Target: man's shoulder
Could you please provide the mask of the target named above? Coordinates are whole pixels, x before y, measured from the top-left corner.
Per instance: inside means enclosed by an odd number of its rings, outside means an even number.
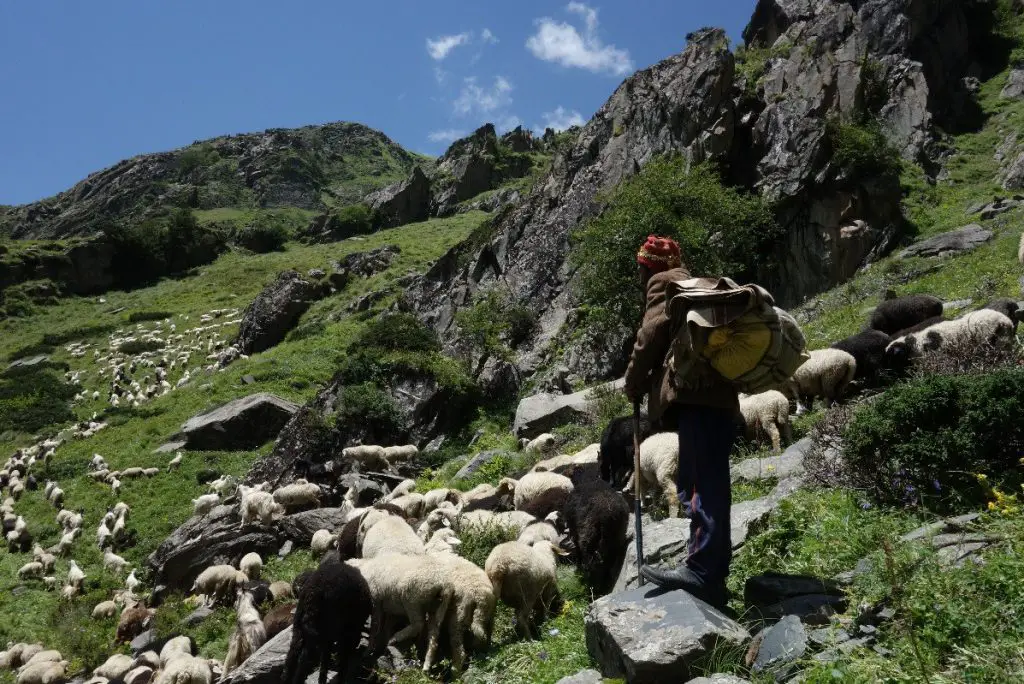
[[[656,288],[665,290],[670,282],[689,279],[692,277],[688,271],[682,268],[674,268],[652,275],[648,283],[648,289]]]

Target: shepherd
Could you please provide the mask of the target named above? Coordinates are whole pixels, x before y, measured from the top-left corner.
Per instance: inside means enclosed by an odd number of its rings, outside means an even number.
[[[691,279],[691,274],[683,262],[679,245],[670,238],[650,235],[637,254],[639,280],[646,294],[646,307],[624,378],[624,391],[635,406],[646,393],[648,400],[648,417],[656,431],[677,431],[679,440],[678,489],[684,514],[691,519],[688,555],[684,564],[672,569],[659,569],[641,564],[639,573],[660,588],[683,590],[717,608],[724,608],[727,600],[726,580],[731,560],[730,516],[731,490],[729,458],[736,435],[739,406],[737,390],[729,380],[706,367],[693,370],[704,375],[686,388],[678,388],[668,358],[675,332],[669,314],[670,284]]]

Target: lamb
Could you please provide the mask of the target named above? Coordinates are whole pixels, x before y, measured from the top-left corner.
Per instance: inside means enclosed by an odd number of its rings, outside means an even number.
[[[215,493],[201,495],[192,501],[194,508],[194,515],[199,516],[206,516],[220,501],[220,496]]]
[[[560,540],[560,536],[556,528],[551,519],[557,515],[552,513],[547,519],[534,521],[524,527],[516,540],[530,546],[540,541],[545,540],[557,545]]]
[[[315,532],[312,537],[310,546],[311,552],[314,558],[319,558],[329,551],[337,540],[336,536],[326,529],[320,529]]]
[[[258,553],[250,552],[243,556],[239,562],[239,570],[245,574],[249,580],[259,580],[262,569],[262,559]]]
[[[645,486],[650,485],[659,487],[666,502],[670,517],[679,517],[679,502],[676,483],[679,455],[679,439],[677,434],[673,432],[655,433],[640,444],[640,475]],[[635,473],[630,475],[628,482],[622,491],[627,494],[633,490]]]
[[[930,295],[918,294],[899,297],[889,298],[879,304],[871,314],[869,320],[868,328],[881,331],[891,335],[896,332],[914,325],[929,318],[941,315],[943,311],[943,303],[941,299]]]
[[[410,624],[391,636],[388,643],[394,644],[419,635],[427,627],[427,648],[423,658],[423,671],[428,672],[435,663],[439,642],[439,633],[454,593],[451,579],[440,556],[393,554],[387,554],[373,558],[354,559],[346,562],[361,573],[369,587],[372,602],[374,633],[372,643],[374,652],[379,649],[386,634],[382,628],[385,616],[406,617]]]
[[[117,614],[117,607],[114,601],[110,600],[106,600],[96,605],[93,610],[91,615],[93,619],[109,619],[115,617]]]
[[[532,440],[521,440],[520,444],[523,450],[528,453],[547,454],[554,452],[556,442],[556,438],[554,434],[549,433],[545,433],[540,435]]]
[[[249,580],[248,576],[230,565],[216,565],[207,568],[201,572],[194,582],[190,593],[201,593],[211,597],[215,602],[235,594],[237,588],[244,588]]]
[[[399,462],[406,462],[414,458],[418,455],[419,451],[418,446],[411,444],[405,445],[384,447],[384,456],[388,463],[392,465]]]
[[[279,601],[285,598],[293,598],[293,589],[291,583],[284,581],[276,581],[270,584],[269,589],[274,600]]]
[[[273,492],[273,500],[288,510],[295,510],[310,507],[319,507],[321,491],[318,485],[309,483],[304,480],[299,480],[294,483],[280,488]]]
[[[896,339],[886,348],[886,355],[899,359],[913,360],[923,354],[946,347],[995,345],[1004,340],[1012,340],[1014,333],[1014,322],[1002,313],[988,309],[982,309],[967,314],[957,319],[936,324],[916,333]]]
[[[44,568],[44,573],[48,574],[53,572],[56,560],[56,556],[43,550],[37,543],[33,549],[33,560],[40,562]]]
[[[517,623],[521,626],[527,638],[536,638],[536,631],[533,625],[533,618],[541,619],[558,597],[555,554],[565,555],[564,551],[547,541],[542,541],[530,547],[517,541],[498,544],[487,558],[484,569],[492,584],[495,596],[516,610]]]
[[[893,370],[886,365],[885,349],[893,339],[887,334],[877,330],[866,330],[831,344],[831,348],[847,352],[855,358],[856,368],[854,379],[870,383],[877,381],[879,374],[884,370]]]
[[[528,473],[518,480],[513,500],[515,509],[527,512],[539,518],[543,518],[552,512],[560,509],[565,500],[572,491],[572,482],[566,477],[555,473],[545,472]]]
[[[122,557],[108,549],[104,551],[103,560],[103,566],[105,570],[109,570],[117,574],[119,574],[127,569],[129,563]]]
[[[271,493],[259,491],[250,491],[241,498],[241,521],[240,528],[244,528],[249,523],[256,519],[265,525],[270,525],[285,512],[284,506],[275,501]]]
[[[789,421],[789,400],[780,391],[770,390],[753,395],[740,394],[739,399],[740,412],[746,429],[747,437],[751,439],[756,439],[760,431],[766,433],[770,438],[774,453],[782,453],[782,441],[789,443],[792,439],[791,427]]]
[[[67,578],[67,584],[80,589],[83,582],[86,577],[85,573],[82,571],[74,560],[70,560]]]
[[[841,399],[856,374],[856,360],[850,353],[837,349],[823,349],[810,351],[810,358],[795,371],[788,384],[789,391],[797,400],[797,414],[803,413],[801,401],[806,401],[808,411],[813,407],[814,397],[821,397],[829,407]]]
[[[344,448],[342,451],[342,457],[356,463],[361,468],[390,470],[390,465],[386,457],[386,453],[384,447],[375,445],[360,445]]]
[[[268,641],[292,625],[296,604],[292,602],[279,605],[268,612],[263,619],[263,626],[266,633],[266,637]]]
[[[598,596],[607,593],[612,589],[625,556],[628,542],[626,537],[629,517],[629,507],[619,494],[605,481],[587,475],[585,470],[579,469],[571,475],[574,486],[574,490],[560,510],[573,543],[574,559],[586,582]]]
[[[319,654],[319,683],[325,684],[333,655],[338,671],[345,673],[350,658],[356,653],[361,639],[362,630],[373,609],[369,585],[359,570],[341,562],[336,554],[329,554],[303,584],[295,610],[291,640],[282,677],[283,684],[301,684],[316,664],[315,657]],[[381,628],[380,622],[374,622],[374,629]]]
[[[16,684],[61,684],[66,681],[68,661],[64,660],[48,661],[26,664],[19,672]]]
[[[135,589],[142,583],[138,580],[135,574],[135,570],[132,570],[128,577],[126,578],[125,583],[126,588],[129,594],[134,594]]]
[[[121,654],[116,654],[109,657],[104,663],[93,670],[93,675],[97,677],[103,677],[109,680],[122,679],[128,672],[131,669],[133,658],[129,656]]]
[[[619,486],[628,478],[634,467],[634,457],[633,422],[631,417],[618,417],[609,422],[602,434],[598,457],[598,461],[601,478],[613,486]],[[646,417],[640,417],[640,433],[638,441],[642,442],[652,434],[652,424]]]
[[[172,460],[168,462],[167,468],[168,472],[180,468],[183,458],[182,452],[178,452]]]
[[[258,650],[267,640],[267,635],[261,618],[253,603],[252,594],[240,590],[235,608],[237,613],[236,627],[229,640],[228,650],[223,663],[224,673],[226,675],[239,666],[250,656]]]
[[[397,554],[420,555],[425,553],[424,545],[413,529],[401,518],[389,515],[366,528],[360,544],[363,558],[373,558],[387,554]]]

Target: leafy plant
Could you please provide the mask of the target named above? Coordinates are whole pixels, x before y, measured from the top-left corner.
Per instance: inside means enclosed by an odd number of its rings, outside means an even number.
[[[62,423],[73,419],[74,415],[69,406],[69,401],[76,393],[74,388],[66,383],[47,367],[32,367],[17,372],[7,371],[0,379],[0,434],[8,431],[31,432],[49,425]]]
[[[337,404],[336,423],[350,423],[362,426],[374,434],[386,434],[399,432],[403,429],[402,413],[392,397],[373,383],[363,383],[358,385],[349,385],[342,389]]]
[[[836,116],[826,121],[826,137],[831,146],[833,163],[854,179],[882,176],[898,177],[902,169],[902,162],[898,152],[886,138],[876,120],[868,119],[859,123],[844,121]]]

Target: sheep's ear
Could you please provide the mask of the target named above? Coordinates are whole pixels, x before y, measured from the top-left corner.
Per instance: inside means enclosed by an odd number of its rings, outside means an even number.
[[[567,556],[571,554],[559,546],[552,543],[552,550],[557,554],[561,556]]]
[[[457,538],[453,538],[447,541],[447,543],[451,546],[456,547],[461,546],[462,542]]]
[[[450,520],[446,517],[442,516],[441,521],[442,519],[442,525],[445,527],[451,527],[451,524]]]

